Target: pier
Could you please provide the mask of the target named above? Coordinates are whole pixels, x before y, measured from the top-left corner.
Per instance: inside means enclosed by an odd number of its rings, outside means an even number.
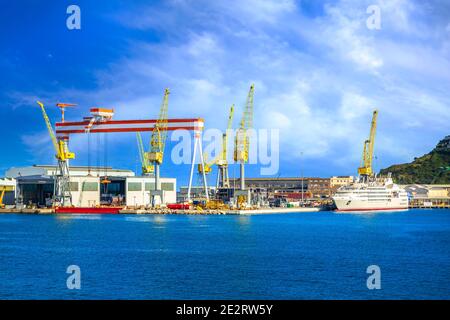
[[[409,203],[409,208],[426,209],[450,209],[450,198],[446,197],[448,198],[435,198],[415,199],[411,199]]]
[[[119,214],[135,214],[139,215],[144,214],[175,214],[198,215],[246,215],[269,214],[294,213],[305,212],[317,212],[322,210],[316,207],[299,207],[297,208],[265,208],[241,210],[223,209],[207,209],[203,210],[189,209],[169,209],[165,208],[149,209],[144,209],[126,208],[119,210]],[[0,209],[0,214],[52,214],[56,214],[54,208],[37,208],[33,209],[26,208],[22,209]],[[57,213],[61,215],[65,213]],[[85,213],[89,215],[93,213]]]

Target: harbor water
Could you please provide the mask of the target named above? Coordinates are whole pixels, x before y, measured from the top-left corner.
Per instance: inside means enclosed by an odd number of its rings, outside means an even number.
[[[42,215],[8,214],[0,215],[0,298],[5,299],[430,299],[450,299],[450,209],[412,210],[394,213],[358,214],[340,214],[329,212],[252,215],[248,216],[220,215]],[[370,275],[366,272],[369,265],[379,265],[381,289],[369,290],[366,283]],[[80,267],[80,289],[67,289],[67,279],[72,275],[65,272],[70,264]]]

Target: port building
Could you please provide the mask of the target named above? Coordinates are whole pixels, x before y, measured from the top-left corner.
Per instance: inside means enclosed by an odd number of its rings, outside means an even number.
[[[303,178],[299,177],[249,178],[244,179],[246,188],[253,190],[265,190],[269,198],[274,197],[285,197],[298,200],[303,197],[304,199],[313,198],[326,198],[330,196],[332,191],[330,183],[330,178],[310,177],[305,177]],[[238,187],[240,184],[240,178],[235,179],[230,179],[230,185]]]
[[[448,208],[450,205],[450,184],[442,184],[424,185],[414,184],[412,185],[402,185],[408,194],[410,199],[410,207],[421,208],[433,207],[434,208]]]
[[[117,169],[110,167],[98,167],[70,166],[70,179],[69,186],[72,198],[72,205],[80,207],[93,207],[101,205],[112,205],[134,207],[146,207],[151,205],[151,194],[155,187],[155,178],[151,176],[136,176],[133,171],[124,169]],[[54,193],[54,175],[57,168],[53,165],[35,165],[24,167],[14,167],[6,171],[6,178],[1,180],[10,180],[14,186],[16,202],[26,205],[49,206]],[[163,192],[163,197],[156,200],[158,204],[176,203],[176,179],[160,177],[160,188]],[[102,185],[101,180],[104,175],[108,177],[109,183]]]

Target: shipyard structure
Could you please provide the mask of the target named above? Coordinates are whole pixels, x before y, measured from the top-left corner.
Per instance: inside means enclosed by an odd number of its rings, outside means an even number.
[[[308,177],[265,177],[253,178],[245,176],[245,167],[249,160],[250,137],[249,132],[253,127],[253,109],[254,85],[251,85],[244,106],[241,119],[233,137],[228,136],[233,129],[234,104],[230,106],[226,129],[222,135],[222,150],[211,159],[203,155],[202,136],[206,122],[201,118],[168,118],[169,89],[165,89],[157,119],[113,119],[115,110],[95,107],[90,109],[90,114],[77,121],[66,121],[66,109],[77,105],[69,103],[56,103],[61,112],[61,120],[53,126],[42,102],[37,101],[54,148],[57,165],[36,165],[9,169],[0,181],[0,212],[11,209],[24,210],[39,208],[50,212],[65,213],[130,213],[130,210],[152,212],[160,210],[194,210],[200,212],[207,210],[250,210],[273,207],[316,207],[330,209],[336,208],[342,211],[394,209],[403,209],[411,205],[415,207],[446,207],[450,205],[449,186],[396,186],[388,174],[388,178],[379,176],[373,170],[374,145],[378,110],[373,112],[369,137],[364,141],[361,165],[358,169],[358,176]],[[192,133],[194,139],[188,184],[177,191],[176,178],[160,177],[160,169],[164,161],[165,146],[168,134],[177,130],[184,130]],[[112,168],[107,165],[107,138],[110,133],[135,133],[142,170],[139,175],[132,171]],[[69,150],[69,141],[73,135],[84,135],[87,139],[87,151],[91,150],[91,135],[97,135],[96,159],[104,158],[103,166],[98,160],[96,167],[68,165],[75,159],[75,153]],[[232,152],[234,161],[239,167],[239,177],[229,177],[228,160]],[[208,186],[208,176],[212,174],[214,168],[217,174],[215,186]],[[149,143],[145,145],[141,133],[150,133]],[[199,180],[196,186],[192,181],[196,166]],[[227,150],[228,142],[231,137],[234,141],[234,150]],[[450,167],[442,167],[443,172]]]

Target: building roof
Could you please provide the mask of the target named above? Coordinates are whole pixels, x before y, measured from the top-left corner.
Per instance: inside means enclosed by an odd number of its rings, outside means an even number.
[[[328,180],[331,178],[313,177],[274,177],[260,178],[262,177],[254,178],[250,178],[246,177],[245,179],[246,183],[248,181],[281,181],[300,180]],[[231,178],[229,179],[233,181],[236,180],[240,180],[240,178]]]
[[[36,184],[42,184],[53,183],[54,181],[53,177],[45,175],[33,175],[31,176],[21,176],[17,178],[16,179],[18,183],[23,184],[31,183]]]
[[[126,169],[115,169],[110,166],[70,166],[70,171],[75,171],[94,170],[98,170],[102,171],[106,169],[109,172],[133,172],[132,170]],[[53,170],[51,169],[55,169],[58,167],[55,165],[38,165],[34,164],[33,167],[47,169]]]

